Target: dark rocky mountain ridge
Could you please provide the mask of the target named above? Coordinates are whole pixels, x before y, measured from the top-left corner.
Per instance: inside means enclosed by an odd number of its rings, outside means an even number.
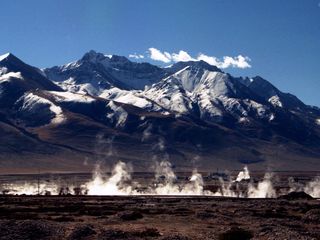
[[[90,50],[81,60],[65,65],[41,70],[23,62],[13,55],[9,54],[0,58],[0,165],[3,172],[31,172],[40,167],[44,171],[91,171],[92,165],[97,161],[104,161],[108,167],[116,161],[121,160],[132,163],[136,170],[149,171],[157,160],[168,159],[180,170],[189,170],[195,166],[200,170],[231,169],[241,168],[242,164],[250,164],[252,169],[298,170],[320,170],[320,112],[318,108],[306,105],[293,95],[282,92],[262,77],[246,78],[236,78],[203,61],[191,62],[180,62],[166,68],[162,68],[146,63],[135,63],[124,57],[114,55],[110,57]]]

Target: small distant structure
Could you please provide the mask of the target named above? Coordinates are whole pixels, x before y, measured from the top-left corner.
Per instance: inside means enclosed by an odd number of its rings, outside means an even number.
[[[4,189],[3,191],[2,189],[2,195],[8,195],[10,191],[8,189]]]
[[[75,196],[86,195],[86,192],[83,188],[79,187],[75,187],[74,189],[73,187],[73,192]]]
[[[229,175],[224,172],[218,170],[220,169],[217,168],[216,172],[212,172],[210,173],[205,177],[203,177],[207,180],[218,180],[222,178],[223,180],[227,180],[229,179]]]
[[[50,196],[51,195],[51,191],[45,190],[44,196],[45,195],[46,196]]]
[[[59,196],[70,195],[71,193],[69,187],[61,187],[59,191]]]

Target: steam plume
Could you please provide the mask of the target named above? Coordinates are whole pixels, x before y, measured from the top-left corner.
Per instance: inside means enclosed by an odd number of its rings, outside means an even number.
[[[304,190],[305,192],[313,197],[318,198],[320,198],[320,178],[319,176],[317,177],[312,181],[307,184],[304,188]]]
[[[237,182],[241,182],[243,180],[249,180],[250,178],[250,174],[247,166],[246,165],[243,169],[243,171],[240,171],[235,181]]]
[[[110,177],[103,176],[99,165],[97,165],[93,175],[93,179],[87,183],[82,186],[88,190],[88,195],[132,195],[132,187],[125,182],[131,180],[131,175],[129,174],[129,170],[126,164],[120,161],[115,166]]]
[[[273,186],[273,173],[266,173],[261,181],[254,183],[250,176],[248,167],[244,167],[243,171],[239,173],[234,181],[231,176],[227,181],[220,177],[218,190],[215,193],[204,189],[204,182],[201,174],[194,170],[191,177],[182,181],[178,181],[177,177],[169,161],[165,160],[158,163],[155,170],[155,174],[153,183],[139,189],[138,183],[133,182],[131,175],[132,169],[126,164],[120,161],[114,167],[110,175],[105,174],[101,169],[100,165],[97,165],[93,173],[92,179],[79,186],[64,184],[60,181],[45,183],[18,183],[4,184],[0,185],[2,191],[7,194],[44,195],[48,194],[59,195],[73,194],[76,195],[167,195],[202,195],[213,196],[236,197],[259,198],[274,198],[278,195]],[[292,179],[289,179],[289,192],[294,191],[303,191],[312,196],[318,198],[320,197],[320,176],[305,185],[296,182]],[[250,182],[244,182],[243,179],[250,180]],[[163,145],[161,141],[160,149]]]
[[[263,181],[259,182],[256,187],[252,184],[250,183],[248,187],[248,198],[273,198],[277,197],[276,192],[273,187],[272,180],[271,182],[272,176],[272,174],[268,173],[266,173],[264,177]]]

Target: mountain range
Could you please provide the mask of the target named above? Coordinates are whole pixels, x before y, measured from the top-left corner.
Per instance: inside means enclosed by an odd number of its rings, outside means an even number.
[[[320,170],[320,108],[305,104],[294,95],[282,92],[269,82],[261,77],[235,77],[203,61],[179,62],[167,67],[160,67],[147,63],[133,62],[122,56],[110,55],[90,51],[79,60],[65,65],[42,69],[28,65],[11,53],[0,56],[0,169],[2,173],[12,173],[33,172],[38,169],[51,172],[83,172],[90,171],[95,163],[102,162],[108,167],[120,160],[131,163],[136,171],[151,171],[156,162],[165,159],[170,160],[179,171],[190,171],[193,167],[203,171],[213,171],[217,169],[239,169],[245,164],[256,170]]]

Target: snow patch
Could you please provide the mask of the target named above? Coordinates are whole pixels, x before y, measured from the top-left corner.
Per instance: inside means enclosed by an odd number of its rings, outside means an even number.
[[[247,166],[246,165],[243,169],[243,171],[240,171],[235,181],[236,182],[240,182],[244,180],[249,180],[250,178],[250,173]]]
[[[113,100],[118,97],[122,95],[123,94],[127,94],[129,91],[118,89],[120,88],[113,87],[113,88],[105,90],[99,95],[99,97],[104,98],[109,100]]]
[[[244,103],[248,106],[250,110],[254,110],[258,116],[262,118],[266,118],[271,117],[268,111],[269,109],[265,106],[252,100],[245,100]]]
[[[148,108],[152,107],[152,104],[148,101],[146,99],[135,96],[133,93],[129,93],[126,95],[122,96],[118,98],[116,98],[116,101],[119,102],[127,104],[130,104],[136,106],[140,108]]]
[[[210,96],[207,92],[203,92],[198,98],[194,99],[195,102],[197,102],[201,112],[201,117],[206,119],[209,114],[209,119],[214,119],[218,121],[222,120],[223,116],[223,112],[217,107],[218,103],[216,103],[216,99],[210,97]]]
[[[281,107],[282,109],[283,105],[282,102],[280,100],[279,96],[275,95],[276,96],[271,96],[273,97],[269,98],[268,102],[270,102],[273,106],[277,107]]]
[[[44,71],[41,69],[36,68],[36,71],[44,77],[47,77]]]
[[[145,98],[138,96],[138,92],[134,91],[129,91],[118,89],[120,88],[113,88],[103,91],[104,92],[99,95],[99,97],[115,101],[121,103],[128,104],[141,108],[150,108],[152,107],[152,103],[145,99]]]
[[[102,92],[99,96],[99,97],[103,98],[117,102],[132,105],[149,111],[153,111],[158,112],[163,110],[162,108],[145,97],[145,96],[141,91],[137,91],[131,90],[132,91],[123,90],[115,87],[110,89],[109,89]]]
[[[188,96],[183,90],[180,83],[178,79],[174,78],[167,78],[163,80],[157,84],[152,85],[152,87],[142,93],[145,96],[155,102],[160,106],[165,109],[173,111],[177,113],[184,114],[189,112],[189,109],[192,109],[191,101]]]
[[[107,114],[107,118],[111,119],[112,122],[115,122],[117,128],[118,127],[124,126],[124,125],[127,119],[128,115],[128,114],[121,106],[117,106],[113,101],[110,101],[108,105],[111,109],[114,112]]]
[[[70,69],[74,69],[80,66],[81,66],[81,62],[80,64],[77,60],[76,62],[71,62],[63,66],[62,67],[62,71],[66,71]]]
[[[50,101],[44,98],[38,96],[32,93],[26,93],[23,97],[23,104],[21,108],[21,110],[30,111],[38,104],[45,104],[49,105],[49,110],[55,114],[55,117],[51,120],[51,124],[60,124],[65,121],[65,116],[64,118],[63,112],[61,108]]]
[[[275,115],[272,113],[269,118],[269,121],[273,121],[275,119]]]
[[[0,67],[0,76],[5,74],[9,71],[8,70],[6,67]]]
[[[23,78],[20,72],[10,72],[5,74],[4,74],[0,76],[0,82],[5,81],[7,81],[11,78],[18,78],[23,79]]]
[[[7,58],[10,54],[11,53],[7,53],[0,56],[0,61],[1,61]]]
[[[55,117],[51,120],[51,124],[60,124],[64,122],[65,121],[65,117],[64,117],[62,109],[58,106],[55,105],[51,103],[50,108],[50,112],[51,110],[54,114],[55,112]]]
[[[239,123],[250,123],[250,120],[246,117],[240,117],[238,120]]]
[[[86,95],[78,94],[79,93],[66,92],[48,91],[50,93],[54,95],[56,100],[56,101],[61,102],[76,102],[87,103],[91,103],[95,101],[95,99],[90,96]]]
[[[173,75],[177,76],[189,68],[190,68],[190,66],[186,66],[186,67],[180,70],[173,74]]]
[[[74,93],[87,94],[91,94],[89,95],[95,96],[100,94],[100,89],[99,91],[98,87],[93,86],[91,83],[77,84],[75,83],[75,79],[72,77],[69,78],[61,82],[59,81],[54,81],[54,83],[61,87],[63,90]]]

